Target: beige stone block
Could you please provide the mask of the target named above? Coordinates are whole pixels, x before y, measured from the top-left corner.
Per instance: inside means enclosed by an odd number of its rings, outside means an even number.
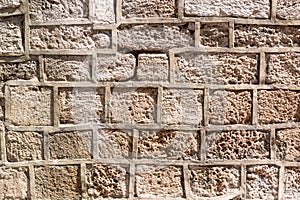
[[[106,24],[110,24],[115,23],[116,20],[115,19],[116,16],[115,11],[116,0],[95,0],[94,3],[95,20],[99,23]]]
[[[202,24],[201,22],[200,35],[200,41],[201,45],[205,46],[216,47],[228,47],[229,45],[229,23],[208,23]]]
[[[20,6],[22,2],[22,0],[0,0],[0,9],[9,9],[16,8]]]
[[[0,63],[0,81],[16,80],[21,79],[28,80],[33,79],[37,79],[37,75],[38,71],[37,66],[37,61],[33,60],[30,61],[18,63]]]
[[[299,16],[300,10],[300,1],[298,0],[278,0],[277,3],[277,10],[276,17],[280,19],[291,20],[299,20],[300,18],[300,14]]]
[[[297,128],[285,129],[280,129],[276,131],[276,157],[277,159],[282,160],[296,162],[300,161],[300,129],[298,126]]]
[[[295,200],[300,198],[300,190],[299,186],[300,182],[300,168],[298,167],[287,167],[286,169],[285,167],[284,178],[284,188],[283,199],[288,200]]]

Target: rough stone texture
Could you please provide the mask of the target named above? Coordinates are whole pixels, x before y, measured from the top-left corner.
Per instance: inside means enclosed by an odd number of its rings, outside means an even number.
[[[47,166],[35,167],[34,171],[35,173],[35,193],[37,199],[79,199],[80,195],[79,196],[80,188],[80,176],[79,167],[77,166],[65,165],[67,166]]]
[[[177,69],[175,72],[175,78],[176,82],[192,83],[215,84],[256,84],[258,79],[258,74],[257,65],[258,55],[254,54],[239,54],[229,53],[207,54],[199,54],[183,53],[185,54],[180,54],[175,57],[176,60],[175,63]]]
[[[285,168],[284,189],[283,199],[288,200],[296,200],[300,198],[300,190],[299,186],[300,182],[300,168],[298,167],[287,167],[289,168]]]
[[[0,63],[0,81],[4,81],[22,79],[28,80],[31,79],[36,79],[37,75],[37,62],[34,60],[30,60],[32,61],[29,61],[21,63]]]
[[[0,0],[0,9],[7,9],[16,8],[20,6],[22,2],[22,0]]]
[[[300,93],[296,91],[282,90],[259,90],[258,93],[258,117],[259,123],[265,124],[270,123],[296,122],[300,122]]]
[[[203,16],[207,17],[211,16],[222,17],[230,17],[253,18],[268,18],[270,11],[270,2],[267,0],[247,1],[249,0],[225,0],[227,1],[219,0],[185,0],[185,14],[188,16]]]
[[[195,160],[197,159],[198,145],[198,139],[197,132],[189,131],[186,132],[182,131],[176,131],[163,130],[159,131],[140,131],[139,135],[138,146],[138,158],[159,159],[165,159],[180,160],[178,159],[188,160],[192,159]]]
[[[113,82],[121,81],[125,81],[129,80],[133,78],[135,74],[136,64],[136,59],[134,55],[132,54],[120,54],[118,53],[114,55],[99,55],[97,58],[96,76],[98,81],[102,82],[103,81],[115,81]]]
[[[150,18],[163,17],[168,18],[177,16],[176,15],[176,0],[137,0],[139,1],[133,0],[122,0],[122,16],[125,18]]]
[[[266,83],[270,84],[274,84],[295,85],[300,85],[300,54],[298,53],[286,53],[282,54],[273,54],[269,55],[267,65],[267,70]]]
[[[269,158],[270,145],[269,140],[269,133],[260,131],[252,130],[251,131],[247,130],[238,130],[236,131],[219,131],[221,132],[216,131],[207,133],[206,140],[206,158],[209,160],[225,160],[246,159],[265,159]]]
[[[65,124],[76,124],[92,122],[96,123],[104,120],[104,88],[61,88],[58,93],[58,97],[59,109],[60,113],[59,114],[60,123]]]
[[[135,25],[124,27],[119,28],[118,33],[118,48],[120,52],[127,51],[141,50],[152,51],[162,51],[166,52],[172,48],[187,47],[194,46],[194,41],[193,36],[189,29],[193,29],[190,27],[188,27],[188,24],[184,24],[178,25],[179,24],[167,25],[153,25]]]
[[[72,159],[91,158],[92,150],[92,133],[89,131],[75,131],[73,132],[64,132],[59,133],[49,134],[49,147],[50,159]]]
[[[189,176],[192,194],[195,197],[215,197],[228,194],[232,194],[236,192],[240,187],[240,174],[239,169],[231,166],[226,167],[220,166],[212,166],[208,167],[191,167],[189,171]]]
[[[5,102],[4,89],[4,82],[1,82],[0,80],[0,128],[3,120],[4,121],[5,106]]]
[[[140,165],[136,167],[135,185],[136,191],[136,196],[142,198],[160,198],[158,197],[167,198],[174,198],[183,196],[182,175],[182,170],[180,167],[170,166],[152,166]]]
[[[300,47],[300,35],[295,33],[299,32],[299,27],[295,26],[272,26],[250,25],[235,25],[234,38],[235,36],[235,44],[234,42],[235,47],[248,47],[246,48],[253,47]]]
[[[73,18],[84,18],[88,17],[88,0],[69,0],[67,1],[63,0],[30,0],[30,15],[32,20],[45,20],[43,21],[55,20]]]
[[[157,93],[157,89],[153,88],[113,88],[111,97],[110,102],[110,118],[112,123],[121,123],[142,124],[150,124],[156,122],[156,113]]]
[[[11,162],[17,162],[35,160],[41,160],[43,156],[43,138],[42,134],[35,132],[17,132],[9,131],[8,133],[7,131],[5,142],[6,140],[6,148],[7,160]]]
[[[300,1],[298,0],[278,0],[277,3],[277,12],[276,14],[277,18],[281,19],[294,20],[299,20],[300,18],[300,14],[299,16],[300,10]]]
[[[130,158],[130,157],[132,153],[132,145],[133,140],[131,131],[123,130],[113,130],[105,129],[103,130],[99,130],[98,133],[97,137],[98,141],[97,143],[99,152],[99,157],[102,158]]]
[[[297,128],[287,129],[277,130],[276,135],[276,158],[281,160],[299,162],[300,160],[300,129],[298,126]]]
[[[19,125],[28,126],[34,126],[38,125],[45,126],[52,124],[52,119],[51,115],[52,109],[52,93],[51,89],[46,87],[26,86],[12,86],[9,88],[11,93],[10,100],[10,115],[12,124],[19,126]]]
[[[184,90],[174,89],[164,89],[163,93],[162,106],[162,122],[165,124],[186,124],[201,125],[203,121],[203,90],[189,89]]]
[[[58,50],[63,49],[101,49],[110,47],[111,43],[110,35],[104,32],[96,31],[92,29],[92,27],[86,25],[78,26],[70,26],[62,25],[60,26],[36,27],[31,28],[30,33],[30,48],[35,50],[42,49],[54,49]]]
[[[218,125],[225,124],[250,124],[252,116],[251,117],[252,110],[251,112],[252,106],[252,96],[250,91],[240,91],[238,90],[234,91],[216,90],[211,92],[210,96],[209,107],[209,113],[208,115],[210,124],[214,124]]]
[[[247,168],[246,184],[247,192],[247,199],[266,199],[273,200],[277,199],[278,191],[278,175],[279,171],[277,167],[273,166],[263,165],[257,165],[255,166],[251,166]]]
[[[95,0],[94,2],[95,18],[98,23],[108,24],[115,23],[115,4],[113,0]]]
[[[200,40],[201,44],[205,46],[216,47],[228,47],[229,45],[229,24],[227,23],[208,23],[206,24],[201,24],[200,33]]]
[[[44,63],[45,79],[48,81],[87,81],[91,79],[91,57],[85,56],[48,56],[44,58]]]
[[[118,166],[112,166],[97,164],[93,165],[88,165],[86,174],[87,178],[87,192],[90,199],[115,198],[122,198],[128,196],[128,186],[129,182],[128,177],[128,169]]]
[[[29,199],[29,188],[28,173],[26,168],[11,168],[1,167],[0,170],[0,199],[17,199],[22,200]]]

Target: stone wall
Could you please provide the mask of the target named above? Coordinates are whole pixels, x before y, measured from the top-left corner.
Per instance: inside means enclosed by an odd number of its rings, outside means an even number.
[[[300,0],[120,0],[0,0],[0,190],[0,199],[208,199],[237,200],[246,199],[283,200],[300,199]]]

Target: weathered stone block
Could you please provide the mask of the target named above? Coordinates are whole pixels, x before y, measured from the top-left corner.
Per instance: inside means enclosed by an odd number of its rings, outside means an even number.
[[[43,138],[42,134],[35,132],[16,132],[10,131],[6,133],[6,148],[7,160],[11,162],[17,162],[35,160],[41,160],[43,157]]]
[[[300,1],[298,0],[278,0],[277,3],[277,12],[276,14],[277,18],[281,19],[294,20],[299,20],[300,18],[300,14],[299,16],[300,11],[300,7],[299,5]]]
[[[283,199],[288,200],[295,200],[300,198],[300,190],[299,186],[300,182],[300,168],[298,167],[287,167],[286,169],[285,167],[284,182],[284,190]]]
[[[97,22],[105,24],[110,24],[115,23],[116,19],[115,21],[115,0],[95,0],[94,2],[95,18]],[[91,2],[90,3],[91,5]]]
[[[1,121],[4,121],[5,103],[5,99],[4,90],[4,82],[1,82],[0,80],[0,128],[1,126]]]
[[[226,1],[220,0],[185,0],[185,14],[188,16],[203,16],[211,17],[209,16],[224,17],[231,17],[254,18],[268,18],[270,13],[270,2],[267,0],[248,1],[246,0],[224,0]]]
[[[21,63],[0,63],[0,81],[4,81],[22,79],[28,80],[30,79],[37,78],[37,61],[33,60],[29,61]]]
[[[62,132],[49,134],[49,147],[50,159],[72,159],[91,158],[92,152],[92,132],[90,131],[76,131],[72,132]]]
[[[205,46],[216,47],[228,47],[229,45],[229,24],[227,23],[208,23],[204,24],[201,24],[200,33],[200,43]]]
[[[22,0],[0,0],[0,9],[7,9],[16,8],[20,6],[22,2]]]
[[[276,158],[281,160],[290,161],[300,161],[300,129],[299,127],[297,128],[285,129],[277,130],[276,135]]]
[[[93,165],[88,165],[86,174],[87,178],[87,190],[89,198],[93,199],[104,198],[124,198],[128,197],[129,174],[128,169],[120,166],[112,166],[97,164]]]
[[[203,121],[203,91],[194,89],[164,89],[163,93],[162,108],[162,122],[166,124],[184,124],[201,125]]]
[[[31,86],[11,86],[9,89],[11,94],[10,99],[10,115],[12,124],[19,126],[43,126],[52,125],[52,106],[53,108],[52,101],[52,89],[47,87]]]
[[[300,93],[296,91],[282,90],[259,90],[258,93],[258,117],[259,123],[265,124],[270,123],[274,123],[295,122],[300,122]]]
[[[142,198],[160,198],[158,197],[166,198],[170,198],[183,197],[183,188],[182,184],[183,180],[182,174],[182,170],[180,167],[170,166],[152,166],[140,165],[136,167],[135,185],[136,189],[136,196]]]
[[[247,189],[247,199],[268,199],[273,200],[277,199],[278,191],[278,174],[279,172],[278,167],[274,166],[264,165],[255,165],[257,166],[253,166],[247,167],[246,185]]]
[[[66,165],[68,166],[47,166],[35,167],[34,171],[35,173],[35,193],[37,199],[79,199],[80,195],[80,171],[78,166]]]

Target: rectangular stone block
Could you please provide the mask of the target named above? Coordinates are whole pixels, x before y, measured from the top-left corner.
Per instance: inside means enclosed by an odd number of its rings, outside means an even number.
[[[88,50],[103,49],[111,47],[111,33],[108,31],[101,31],[93,30],[91,26],[87,25],[80,25],[82,26],[74,25],[60,25],[62,26],[32,27],[30,31],[30,48],[34,50],[41,50],[45,49],[60,50],[66,49],[73,50],[78,50],[82,49]]]
[[[38,166],[34,168],[35,176],[35,194],[37,199],[79,199],[81,195],[80,194],[81,190],[80,175],[80,171],[78,166],[74,165],[68,165],[64,166]]]
[[[21,132],[7,131],[5,140],[6,146],[6,150],[7,160],[10,162],[33,161],[31,160],[42,160],[43,158],[43,136],[41,133],[35,132]]]
[[[50,159],[80,159],[87,158],[87,159],[92,157],[92,132],[90,131],[75,131],[71,132],[63,132],[53,133],[49,134],[49,149]]]
[[[300,122],[300,92],[296,91],[286,90],[258,90],[258,119],[259,123],[264,124],[273,123]]]
[[[10,96],[10,116],[12,124],[18,126],[48,126],[53,124],[52,119],[53,118],[52,113],[53,108],[52,101],[52,89],[48,87],[34,86],[9,86]]]
[[[205,46],[216,47],[229,47],[229,23],[201,23],[200,34],[200,41],[201,45]]]
[[[4,82],[1,82],[0,80],[0,125],[2,121],[4,121],[5,104],[4,88]]]
[[[135,191],[137,197],[144,198],[174,198],[183,197],[183,176],[181,167],[173,166],[153,166],[139,165],[136,167],[135,186],[136,190]]]
[[[177,54],[175,58],[175,64],[176,68],[175,73],[175,82],[191,83],[212,84],[258,84],[258,54],[249,54],[227,53],[195,53],[187,52],[189,53]]]
[[[295,85],[300,85],[300,53],[290,52],[288,53],[275,54],[271,54],[268,56],[267,63],[267,68],[266,83],[269,84],[274,84]]]
[[[203,125],[203,91],[196,89],[171,89],[165,88],[163,92],[162,107],[162,122],[165,124],[182,124],[199,125]]]
[[[0,0],[0,9],[10,9],[14,8],[12,9],[19,7],[21,4],[21,0]]]
[[[59,115],[59,120],[61,124],[71,124],[92,123],[98,123],[103,122],[105,117],[104,112],[104,88],[60,88],[58,93]]]
[[[284,178],[284,190],[283,199],[288,200],[295,200],[300,198],[300,190],[299,186],[300,182],[300,168],[298,167],[287,167],[286,169],[285,167]]]
[[[141,124],[150,124],[156,122],[156,115],[157,93],[157,88],[113,88],[110,101],[110,119],[112,123],[120,123]]]
[[[246,0],[190,0],[185,0],[185,6],[184,4],[185,14],[188,16],[214,17],[230,17],[251,18],[269,18],[270,10],[270,2],[267,0],[248,1]]]
[[[291,20],[299,20],[300,18],[300,14],[299,16],[300,11],[299,0],[278,0],[277,3],[277,10],[276,16],[278,19]]]
[[[295,162],[299,162],[300,160],[300,127],[295,127],[297,128],[285,129],[280,129],[276,131],[276,158],[280,160]]]
[[[0,81],[4,81],[21,79],[28,80],[33,79],[37,79],[38,70],[37,68],[37,64],[38,64],[36,60],[32,59],[32,60],[24,62],[18,63],[11,63],[7,62],[3,63],[0,63]]]
[[[250,159],[268,159],[270,156],[270,136],[268,132],[256,130],[235,130],[231,131],[212,131],[207,133],[205,140],[206,160],[227,160]]]
[[[248,47],[246,48],[253,47],[296,47],[300,46],[300,35],[295,33],[299,32],[299,26],[284,26],[250,25],[235,25],[234,36],[235,40],[234,45],[236,47]]]
[[[44,63],[45,79],[48,81],[87,81],[91,80],[91,64],[92,58],[88,56],[46,56],[44,59]]]
[[[119,166],[111,165],[94,164],[92,165],[87,165],[87,170],[86,174],[87,180],[87,191],[89,199],[107,198],[111,199],[112,198],[128,198],[129,176],[129,171],[128,167]]]
[[[209,111],[208,116],[210,124],[220,125],[227,124],[251,124],[252,114],[252,95],[250,91],[236,90],[216,90],[210,91],[209,102]]]
[[[106,24],[110,24],[115,23],[116,19],[114,18],[116,17],[115,10],[116,0],[94,0],[94,5],[95,20],[99,23]],[[91,2],[90,3],[91,5]]]

